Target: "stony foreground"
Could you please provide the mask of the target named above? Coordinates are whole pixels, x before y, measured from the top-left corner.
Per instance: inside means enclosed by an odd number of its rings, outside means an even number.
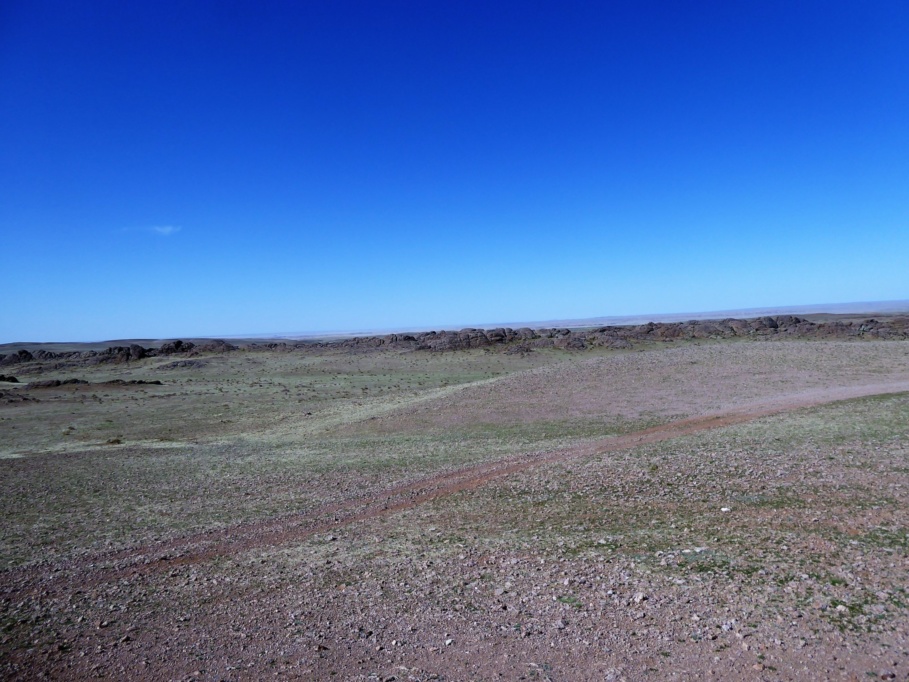
[[[909,517],[909,345],[902,341],[776,341],[689,342],[640,352],[539,350],[521,355],[476,349],[441,355],[394,349],[352,355],[336,346],[298,357],[280,349],[211,351],[197,365],[171,366],[173,357],[153,356],[83,368],[87,384],[62,384],[24,393],[39,399],[0,404],[3,571],[0,575],[0,661],[5,679],[303,679],[402,680],[909,679]],[[65,378],[46,368],[32,378],[45,381]]]

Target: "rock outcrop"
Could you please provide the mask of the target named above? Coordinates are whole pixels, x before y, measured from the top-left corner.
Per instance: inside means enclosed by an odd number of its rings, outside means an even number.
[[[0,366],[6,366],[28,362],[34,360],[33,354],[26,350],[23,349],[7,355],[0,355]]]
[[[903,316],[878,320],[814,322],[790,314],[749,319],[693,320],[685,322],[651,322],[639,325],[613,326],[580,329],[558,328],[511,328],[446,330],[356,337],[320,342],[312,341],[252,343],[242,347],[248,351],[275,350],[291,352],[313,348],[326,348],[352,352],[364,352],[374,349],[391,349],[440,352],[481,348],[519,348],[518,353],[547,347],[579,352],[589,348],[629,349],[638,343],[709,339],[750,338],[764,339],[785,338],[821,339],[909,339],[909,317]],[[40,362],[43,370],[63,370],[73,367],[106,363],[130,363],[147,358],[175,356],[174,361],[161,368],[202,367],[205,363],[188,359],[204,354],[220,354],[240,350],[237,346],[221,340],[211,340],[197,345],[189,341],[175,340],[166,342],[157,348],[145,348],[137,344],[110,347],[104,350],[57,352],[38,350],[33,353],[24,349],[0,356],[0,367]]]
[[[117,379],[109,381],[91,383],[83,379],[73,378],[61,380],[54,379],[48,380],[40,380],[31,382],[24,387],[28,389],[38,389],[55,388],[63,386],[78,385],[105,386],[124,386],[147,385],[162,385],[161,380],[127,380]]]
[[[219,339],[215,339],[198,345],[191,342],[177,340],[165,342],[158,348],[142,346],[138,344],[131,344],[127,346],[112,346],[102,350],[72,351],[64,351],[56,352],[42,349],[32,352],[22,349],[6,355],[0,355],[0,366],[8,366],[35,362],[54,363],[47,368],[60,369],[89,365],[130,363],[147,358],[166,356],[177,356],[192,357],[205,353],[224,353],[238,350],[236,346]]]
[[[636,342],[745,337],[816,338],[868,338],[909,339],[909,317],[894,318],[884,321],[870,319],[859,322],[835,322],[816,323],[789,314],[751,319],[695,320],[684,322],[661,323],[651,322],[646,324],[622,326],[605,326],[589,329],[545,328],[533,330],[528,328],[464,329],[457,331],[433,331],[418,333],[358,337],[319,344],[353,349],[390,348],[442,351],[501,346],[518,342],[528,349],[550,347],[572,350],[601,347],[621,349],[631,347]]]

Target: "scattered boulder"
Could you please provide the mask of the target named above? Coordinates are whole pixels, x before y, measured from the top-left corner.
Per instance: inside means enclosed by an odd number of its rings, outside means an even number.
[[[42,349],[38,349],[33,355],[34,359],[42,361],[51,360],[60,357],[60,354]]]
[[[53,388],[58,387],[62,385],[62,380],[38,380],[28,383],[26,386],[27,389],[34,389]]]
[[[570,350],[582,350],[586,348],[586,344],[580,336],[568,334],[570,335],[561,336],[554,340],[554,347]]]
[[[219,353],[228,352],[237,350],[237,347],[220,339],[214,339],[203,344],[197,345],[192,348],[193,352],[196,353],[206,352]],[[188,344],[191,346],[194,344]]]
[[[5,355],[0,358],[0,366],[5,366],[33,361],[34,357],[32,353],[24,349],[19,350],[8,355]]]
[[[88,381],[76,378],[71,378],[69,379],[61,380],[57,379],[47,380],[42,380],[31,382],[25,387],[28,389],[39,389],[54,388],[69,385],[84,385],[89,383]]]
[[[18,379],[17,378],[13,376],[9,376],[0,374],[0,382],[15,383],[19,383]]]
[[[41,402],[35,398],[24,393],[18,390],[0,390],[0,403],[10,404],[15,403],[30,402]]]
[[[185,353],[191,351],[195,346],[195,344],[177,339],[173,341],[162,344],[158,351],[158,355],[169,355],[179,353]]]
[[[26,389],[43,389],[74,385],[95,385],[118,386],[145,385],[162,385],[161,380],[127,380],[117,379],[104,382],[97,382],[92,384],[86,380],[75,378],[70,378],[64,380],[54,379],[33,381],[26,385]]]

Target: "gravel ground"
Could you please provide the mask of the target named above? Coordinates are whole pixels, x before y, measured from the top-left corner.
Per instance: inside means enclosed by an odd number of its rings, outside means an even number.
[[[336,396],[286,406],[294,358],[242,358],[160,388],[150,387],[107,401],[113,421],[121,419],[125,401],[144,423],[117,422],[123,443],[107,445],[41,430],[41,421],[98,417],[98,402],[79,400],[79,389],[43,394],[41,402],[3,405],[1,428],[18,439],[41,438],[41,449],[2,461],[3,551],[8,567],[0,575],[0,661],[5,679],[298,679],[405,680],[872,679],[909,679],[907,560],[909,549],[909,395],[909,352],[906,342],[795,342],[690,345],[622,354],[557,354],[505,359],[479,353],[420,359],[418,369],[402,354],[330,359]],[[357,363],[380,398],[353,397],[335,373],[347,362]],[[192,425],[170,424],[171,407],[198,403],[199,437],[187,438]],[[311,359],[297,376],[302,383],[320,372]],[[155,439],[166,427],[176,430],[173,440]]]

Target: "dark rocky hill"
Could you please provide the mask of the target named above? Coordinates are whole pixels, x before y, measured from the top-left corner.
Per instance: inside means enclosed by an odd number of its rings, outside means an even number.
[[[630,348],[640,342],[669,342],[697,339],[728,339],[733,338],[776,339],[909,339],[909,317],[904,316],[875,319],[815,322],[792,315],[777,315],[751,319],[693,320],[685,322],[666,322],[621,326],[605,326],[587,329],[551,328],[510,328],[449,330],[353,337],[320,342],[305,341],[249,343],[238,347],[221,340],[194,343],[180,340],[169,341],[156,348],[134,344],[97,350],[55,352],[40,349],[33,352],[22,349],[0,356],[0,367],[40,365],[45,370],[111,363],[128,363],[154,357],[174,357],[168,368],[203,366],[204,360],[188,360],[203,355],[220,354],[242,349],[247,351],[276,350],[292,352],[304,349],[322,348],[363,352],[373,349],[392,349],[441,352],[478,348],[501,348],[506,352],[524,352],[542,348],[577,350],[602,347],[619,349]]]
[[[461,330],[359,337],[331,342],[327,344],[353,348],[389,347],[441,351],[518,344],[527,348],[553,347],[579,350],[592,347],[629,348],[634,342],[746,337],[751,338],[828,338],[909,339],[909,317],[896,317],[885,320],[869,319],[857,323],[836,321],[817,323],[790,314],[749,319],[695,320],[684,322],[656,323],[628,326],[607,326],[590,329],[549,328],[533,329],[528,328],[466,329]]]

